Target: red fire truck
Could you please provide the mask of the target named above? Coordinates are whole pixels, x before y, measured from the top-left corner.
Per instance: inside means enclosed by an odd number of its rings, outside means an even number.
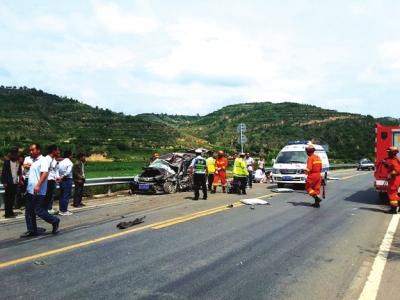
[[[381,161],[388,157],[387,148],[391,146],[396,146],[400,149],[400,126],[383,126],[379,123],[375,123],[375,170],[374,177],[375,175],[375,180],[374,184],[375,190],[379,192],[379,197],[382,202],[387,202],[386,187],[387,189],[387,178],[388,174],[386,170],[381,163]]]

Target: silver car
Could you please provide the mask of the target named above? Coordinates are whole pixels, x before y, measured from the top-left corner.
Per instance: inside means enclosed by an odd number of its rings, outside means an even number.
[[[375,167],[373,162],[367,159],[361,159],[357,164],[357,170],[374,170]]]

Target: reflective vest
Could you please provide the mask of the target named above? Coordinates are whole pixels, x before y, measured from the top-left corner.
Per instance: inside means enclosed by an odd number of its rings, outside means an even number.
[[[246,177],[250,174],[249,173],[247,169],[247,165],[244,159],[242,158],[237,158],[234,163],[233,174],[234,177]]]
[[[195,158],[194,167],[194,173],[197,174],[204,174],[206,173],[206,169],[207,163],[205,159],[203,158]]]
[[[209,174],[213,174],[215,171],[215,159],[211,156],[207,158],[208,170]]]

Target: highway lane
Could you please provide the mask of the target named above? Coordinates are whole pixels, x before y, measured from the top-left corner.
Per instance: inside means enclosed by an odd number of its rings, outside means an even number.
[[[335,176],[344,179],[329,182],[327,197],[318,209],[310,207],[311,198],[301,190],[296,190],[292,193],[272,194],[270,185],[254,185],[247,198],[260,197],[269,201],[272,205],[251,207],[235,204],[235,208],[227,209],[226,204],[239,201],[243,196],[219,194],[207,201],[191,201],[180,195],[174,196],[182,199],[167,208],[146,211],[146,222],[142,225],[121,231],[116,230],[115,225],[121,220],[114,217],[104,219],[100,222],[72,224],[56,236],[46,235],[30,240],[10,239],[0,244],[0,270],[2,295],[3,299],[30,298],[42,299],[50,290],[52,299],[107,299],[111,298],[134,299],[357,299],[363,288],[370,269],[392,216],[381,213],[387,208],[378,204],[378,197],[372,188],[373,176],[370,172],[347,171],[334,172]]]

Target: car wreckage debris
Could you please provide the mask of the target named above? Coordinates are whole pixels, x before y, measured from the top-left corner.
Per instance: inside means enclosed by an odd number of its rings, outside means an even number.
[[[141,218],[136,218],[135,220],[127,222],[120,222],[116,227],[120,229],[125,229],[134,225],[138,224],[143,223],[145,218],[147,217],[145,216]]]

